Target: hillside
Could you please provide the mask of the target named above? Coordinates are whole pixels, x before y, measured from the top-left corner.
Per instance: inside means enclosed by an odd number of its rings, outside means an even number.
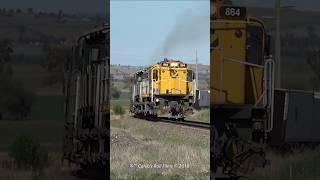
[[[320,23],[318,20],[320,16],[320,12],[305,11],[301,11],[291,8],[286,8],[281,10],[281,78],[283,88],[313,91],[320,91],[320,78],[317,67],[311,66],[308,60],[320,61],[319,55],[315,50],[320,49]],[[270,8],[259,8],[253,7],[248,10],[249,15],[256,17],[264,21],[268,32],[271,36],[271,48],[274,54],[275,21],[274,16],[274,10]]]

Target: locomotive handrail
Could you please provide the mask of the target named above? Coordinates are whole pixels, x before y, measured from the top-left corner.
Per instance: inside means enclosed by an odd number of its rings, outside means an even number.
[[[255,67],[263,69],[266,67],[264,66],[252,63],[246,62],[247,61],[242,61],[230,58],[223,57],[225,58],[223,59],[229,61],[242,64]]]
[[[263,107],[268,109],[269,115],[266,124],[267,127],[266,132],[268,132],[272,131],[273,127],[273,122],[274,106],[273,108],[274,100],[274,63],[271,56],[269,57],[265,57],[265,63],[263,66],[252,63],[231,58],[223,57],[223,54],[221,58],[222,60],[221,65],[219,66],[223,66],[223,61],[226,60],[235,63],[237,63],[257,68],[263,69],[264,71],[264,84],[263,91],[261,95],[255,105],[256,106],[258,105],[262,98],[263,102]],[[222,74],[223,68],[221,67],[220,74],[220,92],[222,89]],[[214,49],[218,49],[223,50],[220,48],[212,48]]]
[[[264,101],[264,105],[268,110],[270,112],[268,118],[266,133],[272,131],[274,123],[273,125],[274,104],[274,85],[275,77],[274,79],[275,74],[274,69],[274,62],[271,56],[265,58],[265,62],[264,81],[264,92],[265,96]]]

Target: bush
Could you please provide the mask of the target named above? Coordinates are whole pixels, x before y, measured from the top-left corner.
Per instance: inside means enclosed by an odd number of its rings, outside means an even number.
[[[113,99],[119,99],[121,94],[120,90],[117,88],[113,86],[111,89],[111,95]]]
[[[11,146],[9,152],[9,156],[13,158],[17,167],[20,169],[24,169],[27,170],[31,169],[34,173],[40,175],[38,174],[42,173],[44,168],[48,166],[48,154],[47,150],[41,147],[39,142],[38,142],[30,137],[26,136],[19,136],[21,137],[17,138]]]
[[[117,115],[123,115],[125,112],[124,108],[120,105],[118,104],[114,106],[113,107],[113,112]]]
[[[12,86],[9,92],[7,92],[7,100],[6,104],[7,108],[7,112],[11,115],[11,117],[17,120],[22,120],[27,119],[31,112],[34,99],[34,95],[31,91],[26,90],[21,82],[15,82]]]

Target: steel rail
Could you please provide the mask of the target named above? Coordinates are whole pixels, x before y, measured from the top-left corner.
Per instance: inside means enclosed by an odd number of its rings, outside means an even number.
[[[147,117],[139,115],[134,115],[134,117],[138,119],[142,119],[156,122],[160,122],[169,123],[173,124],[186,126],[210,130],[210,123],[202,122],[198,121],[182,120],[177,119],[173,118],[155,117]]]

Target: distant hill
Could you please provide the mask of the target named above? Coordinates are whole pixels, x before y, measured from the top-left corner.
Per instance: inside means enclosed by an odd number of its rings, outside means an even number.
[[[134,73],[140,70],[142,70],[147,67],[130,66],[120,65],[111,65],[110,71],[111,75],[114,79],[118,79],[121,80],[134,75]],[[210,66],[206,65],[202,65],[200,64],[198,65],[199,77],[204,80],[205,80],[209,78],[210,76]],[[195,72],[195,65],[193,64],[189,64],[189,65]]]
[[[299,36],[307,36],[307,29],[310,25],[315,27],[313,28],[320,29],[320,20],[319,22],[320,15],[320,11],[316,12],[310,11],[302,11],[291,8],[286,8],[288,9],[282,9],[281,14],[281,31],[283,34],[292,33]],[[249,7],[248,10],[249,15],[254,16],[259,18],[265,22],[269,31],[273,32],[275,28],[275,23],[274,18],[275,14],[274,9],[270,8],[253,7]],[[316,31],[317,34],[320,35],[320,31]]]
[[[287,0],[285,1],[281,1],[281,4],[284,6],[295,6],[295,8],[299,10],[310,11],[319,11],[320,5],[320,1],[314,0],[302,0],[304,1],[298,0]],[[235,3],[233,4],[239,5],[253,7],[266,7],[270,8],[274,7],[274,0],[263,1],[261,0],[231,0]]]
[[[1,10],[0,15],[0,39],[4,38],[8,38],[12,40],[14,52],[15,55],[19,54],[23,54],[25,56],[32,56],[41,55],[43,45],[47,43],[51,44],[72,45],[75,39],[79,36],[90,30],[103,24],[103,17],[99,17],[93,18],[64,14],[40,12],[31,14],[25,12],[15,13],[2,12]]]
[[[286,8],[281,10],[281,59],[282,85],[284,88],[313,91],[314,90],[320,91],[320,78],[308,63],[309,54],[315,49],[320,49],[320,12],[312,11],[304,11],[291,8]],[[257,17],[265,22],[267,30],[272,37],[271,49],[274,49],[274,36],[275,28],[274,9],[268,8],[249,7],[248,10],[249,15]]]
[[[57,12],[60,10],[62,10],[69,13],[80,13],[101,14],[109,14],[109,0],[26,0],[28,1],[20,0],[1,0],[0,3],[0,7],[3,8],[21,8],[23,9],[32,8],[36,10],[48,11]]]

